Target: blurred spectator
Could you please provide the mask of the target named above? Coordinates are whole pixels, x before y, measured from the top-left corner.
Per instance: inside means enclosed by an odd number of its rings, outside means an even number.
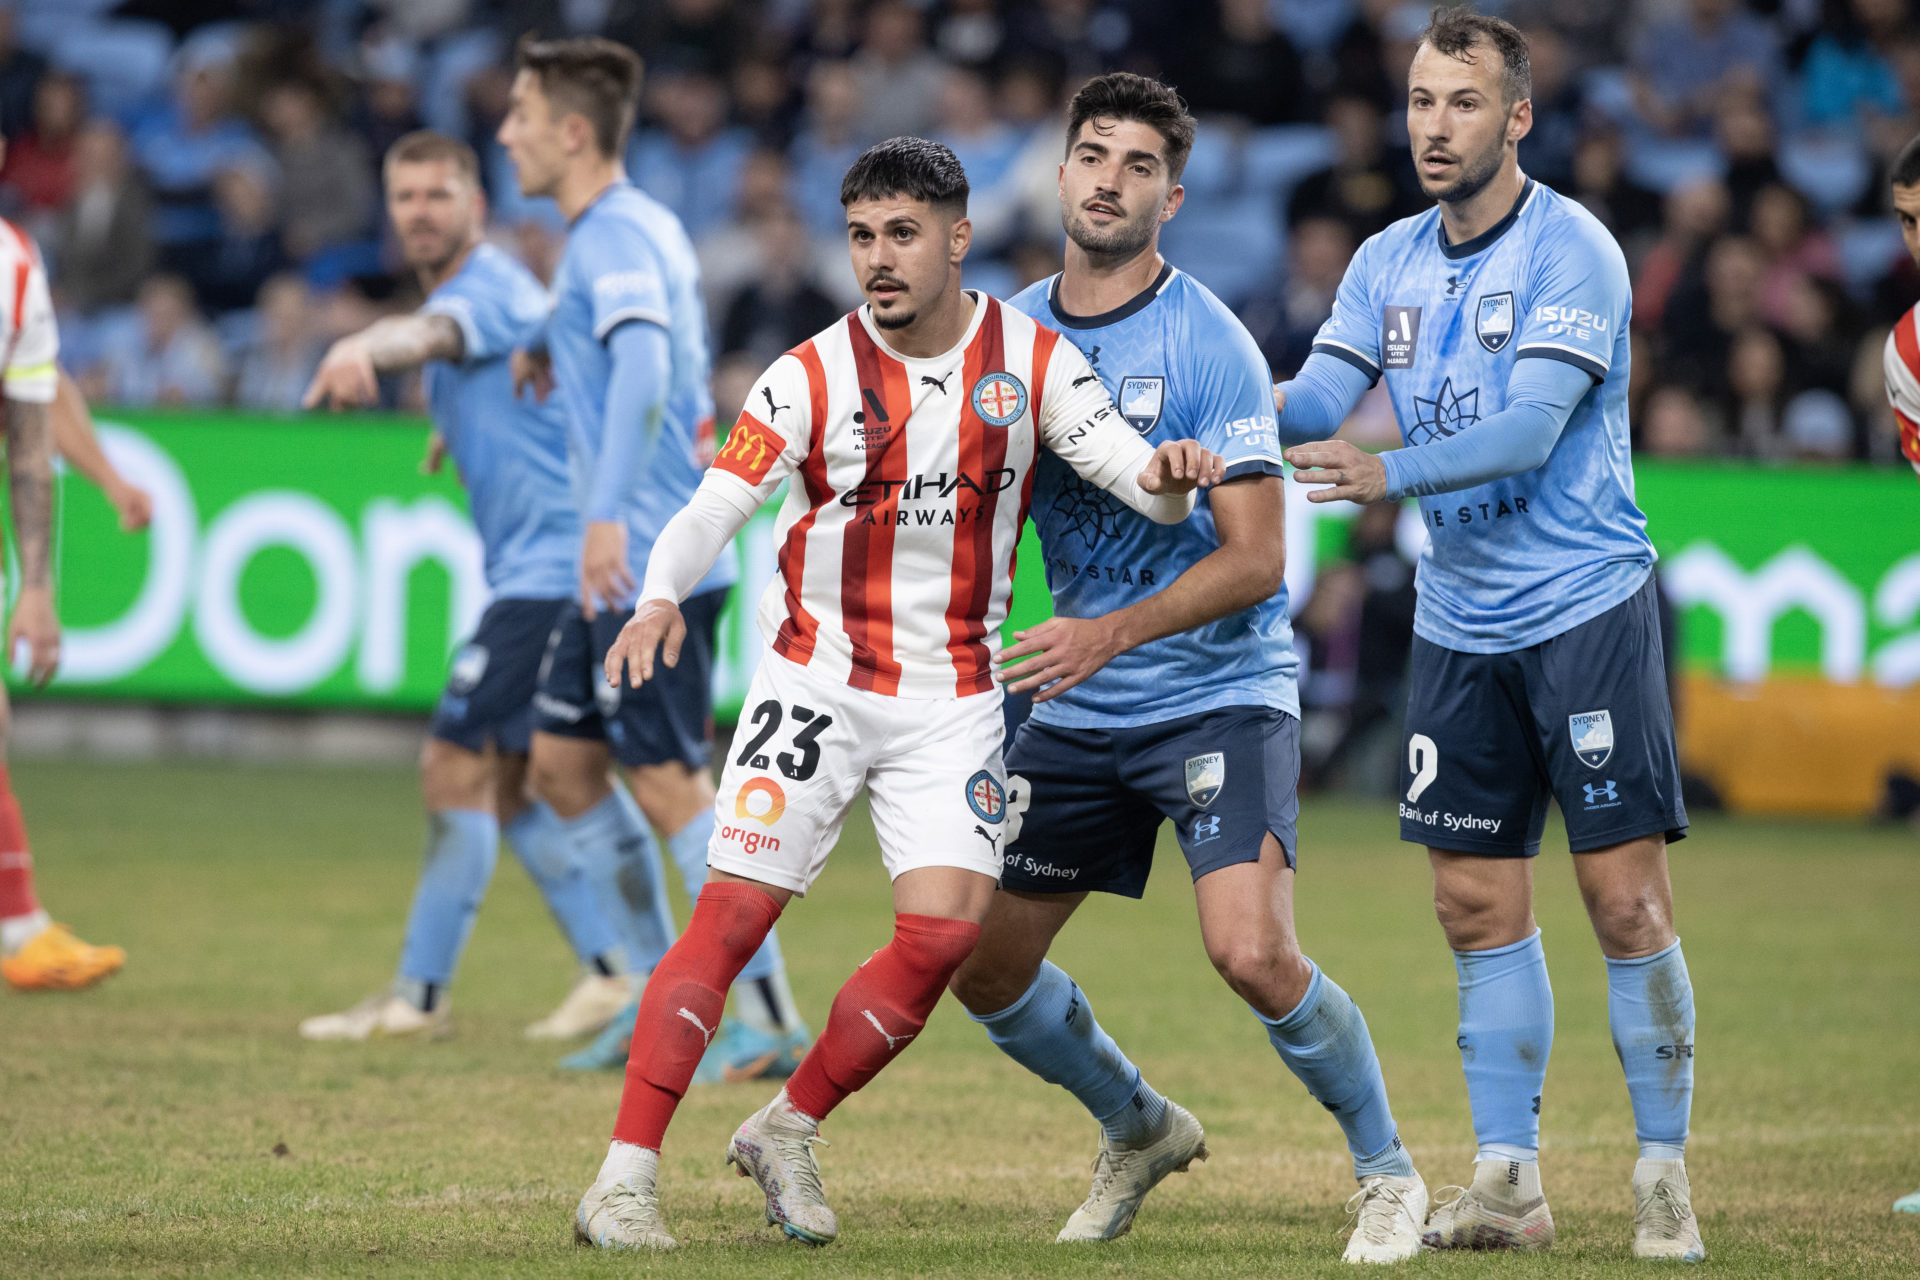
[[[4,167],[0,169],[0,185],[8,188],[9,204],[36,226],[71,200],[77,176],[75,145],[86,116],[83,85],[76,77],[58,72],[42,76],[35,93],[32,126],[19,135],[7,137]]]
[[[32,118],[35,91],[41,76],[47,71],[47,63],[39,54],[21,46],[18,37],[18,17],[15,3],[0,4],[0,135],[10,139],[27,127]]]
[[[1905,106],[1892,60],[1903,36],[1909,34],[1908,0],[1825,0],[1822,28],[1812,41],[1799,72],[1801,118],[1815,127],[1849,127],[1869,125],[1877,120],[1901,115]]]
[[[1357,239],[1364,240],[1392,222],[1425,209],[1427,202],[1417,189],[1409,153],[1400,149],[1388,150],[1381,111],[1365,99],[1343,95],[1328,104],[1325,120],[1337,140],[1334,165],[1304,177],[1292,190],[1287,209],[1287,222],[1292,226],[1309,217],[1335,218],[1347,223]]]
[[[1365,790],[1391,790],[1399,773],[1394,751],[1399,736],[1389,731],[1402,706],[1402,689],[1410,658],[1416,602],[1415,566],[1399,546],[1400,503],[1376,503],[1363,508],[1350,526],[1347,553],[1352,572],[1350,589],[1358,594],[1351,639],[1352,689],[1342,730],[1337,739],[1304,770],[1304,780],[1318,788],[1346,774],[1349,786],[1364,780],[1350,775],[1361,772],[1374,742],[1387,743],[1386,758],[1367,771],[1375,775]]]
[[[99,366],[81,381],[90,400],[126,405],[201,406],[218,403],[224,381],[223,357],[217,338],[195,310],[192,290],[186,280],[174,274],[159,274],[148,279],[139,291],[137,313],[102,335]]]
[[[840,239],[846,235],[844,211],[839,198],[843,175],[864,148],[859,132],[861,94],[859,78],[850,64],[843,62],[822,62],[815,66],[808,79],[805,122],[790,151],[796,205],[815,234]]]
[[[1683,280],[1699,271],[1709,244],[1728,226],[1730,201],[1724,185],[1715,180],[1705,179],[1675,188],[1666,198],[1664,220],[1660,238],[1643,257],[1633,283],[1633,325],[1650,331],[1662,328],[1667,305]]]
[[[1330,66],[1320,75],[1309,74],[1319,91],[1365,98],[1383,113],[1404,109],[1406,94],[1406,68],[1403,64],[1397,71],[1389,69],[1384,31],[1406,0],[1360,0],[1349,22],[1338,38]]]
[[[232,64],[225,51],[211,45],[182,51],[172,99],[153,110],[135,125],[132,135],[133,155],[151,187],[158,206],[153,229],[167,266],[177,269],[202,247],[220,237],[220,217],[213,204],[213,183],[219,173],[245,165],[271,173],[271,161],[246,125],[233,116],[231,106]]]
[[[754,143],[748,131],[727,125],[728,104],[725,83],[709,72],[680,70],[653,77],[647,95],[656,126],[637,131],[626,155],[629,173],[635,183],[674,212],[695,239],[728,208],[744,162]]]
[[[1784,455],[1788,460],[1798,462],[1830,462],[1847,460],[1854,452],[1854,425],[1844,399],[1833,391],[1816,389],[1800,393],[1788,404],[1784,413],[1782,429]]]
[[[1576,199],[1605,224],[1626,248],[1631,260],[1639,257],[1634,243],[1659,230],[1663,209],[1658,195],[1633,181],[1624,168],[1624,142],[1618,129],[1598,128],[1582,136],[1575,144],[1569,180],[1558,189]]]
[[[399,138],[422,127],[414,81],[418,73],[419,58],[411,47],[396,39],[372,43],[362,50],[363,91],[356,97],[349,118],[349,127],[362,138],[376,163]]]
[[[1561,36],[1550,27],[1537,27],[1527,32],[1532,83],[1533,125],[1520,144],[1519,159],[1524,172],[1561,191],[1573,176],[1576,152],[1588,123],[1586,98],[1571,51]]]
[[[48,242],[56,292],[62,303],[90,314],[102,308],[131,303],[154,262],[154,245],[149,230],[151,203],[144,181],[132,170],[124,137],[116,126],[106,121],[93,121],[81,131],[75,147],[75,194],[54,220]]]
[[[1640,118],[1658,134],[1670,137],[1707,137],[1718,104],[1730,94],[1759,92],[1779,82],[1776,38],[1765,22],[1741,9],[1739,0],[1686,0],[1684,14],[1650,22],[1637,33],[1631,60],[1635,104]]]
[[[1749,223],[1753,200],[1763,188],[1782,181],[1776,158],[1778,141],[1771,116],[1755,92],[1738,92],[1730,95],[1721,107],[1716,128],[1719,151],[1725,162],[1724,182],[1730,198],[1733,225],[1743,227]]]
[[[1761,323],[1759,291],[1766,262],[1757,244],[1748,237],[1733,236],[1715,242],[1707,252],[1703,271],[1677,291],[1662,320],[1660,353],[1666,378],[1689,386],[1712,398],[1728,393],[1727,375],[1734,336]]]
[[[950,0],[935,22],[933,44],[939,56],[954,64],[986,73],[994,69],[1005,46],[1007,29],[994,0]]]
[[[374,203],[373,162],[363,141],[332,122],[317,86],[295,79],[271,86],[262,98],[260,109],[280,171],[281,235],[286,252],[302,261],[323,249],[364,237],[368,232]]]
[[[289,272],[268,279],[259,292],[253,337],[239,358],[232,400],[236,407],[258,411],[295,412],[325,349],[312,321],[311,295],[304,281]]]
[[[839,304],[815,283],[812,277],[813,257],[806,227],[792,207],[783,205],[761,212],[752,225],[760,248],[758,272],[732,298],[723,311],[719,349],[725,355],[743,354],[763,369],[784,353],[834,323],[843,312]]]
[[[1023,147],[1023,138],[996,116],[992,91],[983,73],[966,67],[951,67],[940,77],[937,104],[940,127],[932,136],[952,149],[964,167],[971,188],[968,210],[974,225],[975,253],[984,257],[1005,248],[1015,236],[1019,193],[1013,175]]]
[[[730,75],[737,58],[755,42],[754,16],[747,5],[721,0],[657,0],[642,4],[606,5],[612,12],[604,27],[605,34],[634,46],[652,66],[664,72],[694,72],[724,80]],[[589,3],[561,1],[561,11],[588,9]]]
[[[1696,396],[1687,388],[1680,386],[1661,386],[1649,394],[1641,425],[1642,448],[1652,456],[1672,458],[1701,457],[1716,451],[1717,433],[1706,417]]]
[[[1343,220],[1318,216],[1307,218],[1293,227],[1288,243],[1287,264],[1277,290],[1258,295],[1241,309],[1241,318],[1279,378],[1289,376],[1303,364],[1321,324],[1330,316],[1336,292],[1356,248],[1354,234]]]
[[[785,59],[774,56],[756,56],[741,61],[732,72],[731,89],[733,116],[737,123],[750,134],[756,144],[784,149],[790,144],[795,130],[795,91]]]
[[[1742,331],[1732,339],[1727,376],[1727,416],[1733,448],[1748,456],[1765,459],[1779,456],[1783,448],[1780,434],[1781,414],[1787,396],[1785,359],[1779,340],[1767,329],[1755,326]]]
[[[1274,25],[1268,0],[1213,0],[1211,14],[1183,25],[1181,45],[1168,68],[1172,80],[1196,114],[1229,113],[1258,126],[1298,123],[1309,118],[1301,59],[1290,40]]]
[[[1010,35],[1007,45],[1025,57],[1042,59],[1059,69],[1064,83],[1076,85],[1092,75],[1122,66],[1134,34],[1130,11],[1151,12],[1151,6],[1117,3],[1112,0],[1034,0],[1029,4],[1013,8],[1009,16]],[[1166,6],[1168,10],[1179,13],[1181,6]]]
[[[1784,329],[1788,320],[1788,309],[1798,285],[1812,278],[1836,281],[1842,276],[1838,253],[1832,238],[1813,224],[1806,199],[1790,187],[1774,183],[1757,192],[1749,219],[1751,235],[1767,261],[1758,297],[1762,318],[1771,326]]]
[[[242,166],[224,170],[214,179],[213,191],[220,232],[213,242],[199,245],[184,263],[183,273],[207,307],[218,313],[251,306],[262,283],[289,265],[277,223],[274,194],[264,174],[256,167]]]
[[[901,135],[927,135],[936,124],[935,101],[930,89],[939,78],[943,65],[925,46],[921,12],[905,0],[881,0],[867,12],[864,39],[851,64],[858,82],[859,129],[864,143]]]
[[[1840,286],[1833,281],[1802,277],[1789,286],[1778,331],[1786,347],[1789,385],[1797,391],[1815,387],[1844,392],[1849,386],[1854,355],[1854,338],[1859,330],[1853,310]]]

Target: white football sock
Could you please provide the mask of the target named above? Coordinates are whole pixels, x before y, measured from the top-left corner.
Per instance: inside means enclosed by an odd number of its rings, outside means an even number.
[[[38,908],[33,912],[20,916],[0,918],[0,954],[11,955],[51,925],[51,919],[43,908]]]

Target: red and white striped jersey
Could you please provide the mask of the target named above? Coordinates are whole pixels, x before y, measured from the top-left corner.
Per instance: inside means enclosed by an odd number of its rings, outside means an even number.
[[[1920,304],[1902,316],[1893,328],[1885,344],[1884,361],[1886,392],[1896,417],[1903,453],[1920,473],[1920,331]]]
[[[56,361],[58,350],[57,329],[46,276],[38,251],[30,239],[11,223],[0,219],[0,289],[4,289],[4,312],[0,314],[0,338],[5,341],[4,396],[17,401],[48,403],[55,398],[57,380]]]
[[[906,358],[889,349],[863,307],[782,357],[757,382],[709,477],[751,486],[755,502],[766,500],[789,475],[794,476],[776,521],[777,575],[760,603],[759,622],[775,653],[858,688],[908,697],[964,696],[992,689],[991,660],[1008,607],[1015,551],[1028,508],[1037,453],[1044,445],[1086,478],[1137,505],[1150,501],[1134,481],[1154,450],[1115,410],[1081,352],[1013,307],[974,291],[975,310],[964,338],[947,353],[928,359]]]

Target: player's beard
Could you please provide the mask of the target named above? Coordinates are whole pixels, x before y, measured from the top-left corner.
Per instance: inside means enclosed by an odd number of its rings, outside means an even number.
[[[869,312],[876,327],[889,331],[903,329],[912,325],[917,319],[917,309],[902,310],[898,309],[884,312],[869,305]]]
[[[1090,255],[1123,260],[1136,256],[1151,245],[1158,223],[1149,218],[1124,219],[1107,228],[1097,228],[1087,222],[1081,212],[1077,211],[1066,221],[1065,229],[1068,236],[1079,248]]]
[[[1471,157],[1462,157],[1460,161],[1460,174],[1449,187],[1438,190],[1429,190],[1428,194],[1442,203],[1462,203],[1479,194],[1499,173],[1504,160],[1505,142],[1504,131],[1482,153]]]

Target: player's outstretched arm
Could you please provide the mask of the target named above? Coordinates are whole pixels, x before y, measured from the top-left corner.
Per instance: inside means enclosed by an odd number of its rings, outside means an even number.
[[[1041,442],[1086,481],[1112,493],[1132,509],[1160,524],[1176,524],[1192,513],[1197,488],[1216,483],[1224,472],[1220,460],[1194,440],[1174,441],[1154,449],[1121,417],[1100,381],[1077,348],[1061,340],[1054,347],[1041,397],[1037,427]]]
[[[1279,438],[1282,444],[1302,444],[1328,438],[1336,432],[1377,377],[1362,371],[1357,364],[1363,358],[1341,359],[1323,352],[1314,352],[1306,360],[1293,378],[1272,388]]]
[[[1090,619],[1057,617],[1014,634],[1015,643],[996,654],[996,663],[1013,663],[999,673],[1011,692],[1035,691],[1035,701],[1046,701],[1084,681],[1119,654],[1150,641],[1201,626],[1261,602],[1280,588],[1285,570],[1284,492],[1278,476],[1252,474],[1224,483],[1211,494],[1210,505],[1220,545],[1158,593],[1113,613]]]
[[[118,515],[121,529],[130,533],[146,528],[152,517],[152,500],[150,495],[121,476],[105,453],[98,439],[88,406],[77,384],[63,369],[59,374],[55,399],[50,414],[54,449],[62,457],[102,492]]]
[[[52,487],[51,465],[52,447],[49,403],[9,398],[5,399],[5,420],[10,481],[11,512],[20,572],[20,590],[7,633],[7,656],[10,660],[23,639],[29,649],[29,675],[35,685],[44,685],[54,675],[59,659],[60,631],[52,600],[50,570]]]
[[[460,360],[465,353],[466,339],[458,321],[445,313],[421,312],[409,315],[383,318],[357,333],[339,339],[329,348],[302,400],[302,408],[312,409],[324,404],[336,411],[378,403],[378,375],[416,368],[431,360]]]

